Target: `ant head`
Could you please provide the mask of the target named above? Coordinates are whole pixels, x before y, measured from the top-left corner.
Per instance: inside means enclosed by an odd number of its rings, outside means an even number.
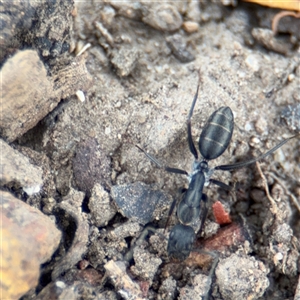
[[[206,160],[202,160],[199,164],[199,168],[201,168],[204,172],[208,170],[208,162]]]
[[[178,224],[172,228],[169,238],[167,250],[169,258],[173,258],[182,261],[186,259],[190,254],[195,238],[195,233],[192,227],[180,224]]]
[[[194,173],[198,173],[200,169],[203,172],[207,172],[208,170],[208,162],[204,159],[200,160],[202,161],[195,160],[197,161],[194,161],[193,165],[193,169]]]

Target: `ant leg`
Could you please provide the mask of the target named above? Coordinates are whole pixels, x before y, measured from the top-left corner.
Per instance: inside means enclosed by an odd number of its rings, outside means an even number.
[[[212,278],[214,274],[214,272],[217,266],[219,259],[219,255],[217,253],[210,251],[203,251],[202,253],[209,255],[213,258],[213,262],[209,273],[208,276],[207,282],[206,293],[204,297],[203,296],[203,300],[208,300],[210,290],[212,281]]]
[[[169,223],[169,220],[172,214],[175,207],[176,202],[177,204],[177,199],[175,198],[172,203],[169,210],[167,221],[164,229],[164,234],[165,232],[167,227]],[[180,192],[183,194],[187,191],[185,190],[187,189],[183,188],[179,190],[181,191]]]
[[[188,172],[184,170],[176,168],[174,168],[162,165],[161,163],[157,161],[154,157],[149,154],[144,150],[138,146],[136,145],[135,145],[138,149],[144,153],[148,158],[149,159],[154,163],[160,168],[163,169],[168,172],[173,173],[179,174],[186,175],[188,176]]]
[[[192,138],[191,127],[191,116],[192,118],[194,108],[198,97],[198,93],[201,81],[200,69],[199,72],[199,76],[197,88],[189,113],[187,121],[188,140],[190,152],[191,152],[197,161],[198,157],[198,154]]]
[[[296,137],[300,137],[300,133],[299,133],[297,134],[286,139],[285,139],[277,145],[265,153],[256,158],[249,160],[250,161],[241,162],[233,164],[216,166],[214,169],[215,170],[219,170],[228,171],[233,170],[239,168],[241,168],[254,163],[262,159],[271,154],[290,140]]]
[[[198,232],[200,234],[201,234],[203,227],[204,224],[207,216],[208,211],[207,204],[207,199],[208,199],[207,195],[203,193],[202,196],[201,200],[202,202],[201,201],[200,217],[201,221],[200,228]]]
[[[232,187],[220,181],[214,179],[210,179],[209,182],[218,186],[225,190],[230,191],[232,191]]]
[[[177,201],[177,199],[175,198],[172,203],[169,210],[167,221],[164,228],[164,234],[165,232],[167,227],[171,216],[173,212],[175,205]]]
[[[213,275],[217,265],[219,259],[219,255],[216,253],[211,251],[207,251],[200,249],[194,249],[191,251],[196,251],[203,254],[211,256],[213,259],[213,263],[209,272],[207,282],[205,295],[201,298],[204,300],[208,300]],[[202,212],[200,216],[201,220],[201,223],[200,228],[198,234],[201,234],[207,215],[208,210],[207,206],[207,202],[208,198],[206,194],[202,194],[201,202],[201,210]]]
[[[193,249],[190,251],[199,253],[203,255],[212,257],[212,263],[211,267],[207,276],[207,280],[204,291],[200,294],[202,294],[201,297],[202,300],[207,300],[209,299],[210,291],[212,283],[212,278],[214,275],[215,270],[217,266],[219,259],[219,255],[217,252],[213,251],[209,251],[202,249]]]
[[[156,228],[153,226],[149,225],[145,227],[138,238],[137,239],[131,246],[127,253],[124,256],[124,260],[128,262],[130,262],[133,258],[133,251],[135,247],[139,245],[146,239],[148,235],[152,233],[153,235],[156,231]]]

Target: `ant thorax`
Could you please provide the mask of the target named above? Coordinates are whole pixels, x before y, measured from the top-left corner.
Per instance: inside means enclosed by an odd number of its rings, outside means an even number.
[[[193,170],[188,176],[188,181],[190,182],[192,177],[196,174],[200,172],[201,172],[204,174],[205,180],[205,186],[208,186],[209,184],[210,177],[211,177],[214,171],[213,167],[211,170],[208,166],[208,165],[207,161],[203,160],[200,161],[196,160],[193,162],[192,169]]]
[[[205,182],[204,186],[208,186],[210,183],[210,179],[215,169],[213,168],[207,168],[207,169],[204,173],[205,178]]]

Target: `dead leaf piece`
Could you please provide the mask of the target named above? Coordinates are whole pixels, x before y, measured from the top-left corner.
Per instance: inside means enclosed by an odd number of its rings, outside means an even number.
[[[300,11],[300,1],[298,0],[287,0],[283,1],[273,0],[243,0],[246,2],[250,2],[259,4],[263,6],[267,6],[270,7],[283,9],[287,10],[291,10]]]
[[[47,72],[43,63],[36,52],[32,50],[27,50],[18,52],[6,62],[1,71],[2,85],[2,96],[0,99],[1,112],[0,119],[0,133],[7,141],[11,142],[22,135],[34,126],[51,111],[55,108],[61,99],[66,98],[74,94],[79,90],[87,91],[91,86],[93,81],[86,68],[83,56],[80,56],[71,61],[68,66],[63,68],[55,74],[52,78],[47,76]]]
[[[27,50],[18,52],[6,62],[1,71],[2,87],[2,96],[0,99],[1,112],[0,125],[0,133],[10,142],[15,140],[37,124],[44,116],[56,106],[53,98],[53,89],[51,81],[47,78],[47,72],[37,53],[32,50]]]
[[[274,36],[277,32],[277,30],[279,22],[283,17],[290,16],[297,18],[300,18],[300,11],[299,13],[295,13],[290,11],[282,11],[278,13],[274,16],[274,17],[272,21],[272,30],[274,34]],[[300,6],[300,1],[299,3],[299,8]]]
[[[55,93],[60,99],[64,99],[70,96],[75,94],[79,90],[86,91],[93,85],[93,80],[86,68],[84,55],[83,57],[82,55],[77,57],[68,65],[61,69],[53,76]]]

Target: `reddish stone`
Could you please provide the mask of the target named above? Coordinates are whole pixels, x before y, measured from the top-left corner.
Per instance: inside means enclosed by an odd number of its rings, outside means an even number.
[[[224,208],[224,207],[220,201],[217,201],[212,205],[213,213],[217,223],[221,225],[230,224],[232,221],[229,214]]]

